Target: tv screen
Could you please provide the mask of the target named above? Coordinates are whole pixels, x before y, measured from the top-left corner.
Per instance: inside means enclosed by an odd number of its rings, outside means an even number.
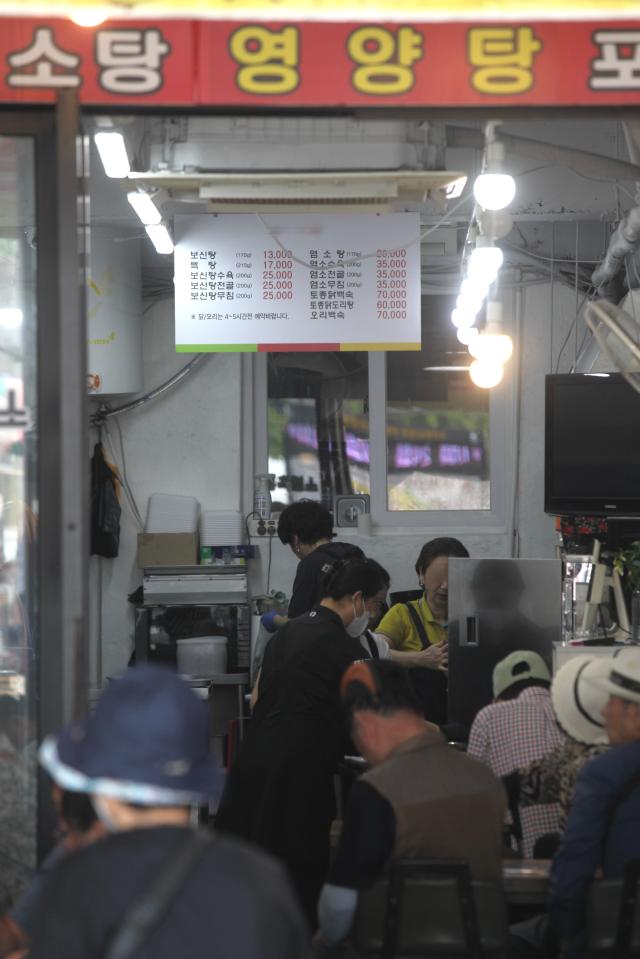
[[[545,445],[545,511],[552,514],[595,515],[640,515],[640,396],[620,374],[570,374],[546,376]]]

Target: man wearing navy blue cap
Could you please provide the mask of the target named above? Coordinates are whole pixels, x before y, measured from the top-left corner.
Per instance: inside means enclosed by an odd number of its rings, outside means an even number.
[[[308,934],[281,869],[272,860],[237,841],[208,835],[189,828],[191,807],[219,795],[223,773],[215,767],[209,752],[207,708],[180,678],[167,669],[141,665],[107,687],[93,715],[45,741],[40,752],[41,763],[61,787],[90,794],[97,813],[111,835],[69,857],[52,873],[30,944],[30,959],[128,959],[166,959],[189,955],[189,959],[220,959],[235,955],[244,959],[300,959],[308,954]]]

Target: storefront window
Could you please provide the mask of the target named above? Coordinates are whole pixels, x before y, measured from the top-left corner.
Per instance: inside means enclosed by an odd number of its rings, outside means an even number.
[[[418,353],[392,353],[387,355],[386,430],[387,460],[387,498],[389,511],[450,511],[491,509],[490,472],[489,391],[479,389],[472,384],[466,371],[454,367],[468,364],[467,350],[458,343],[449,316],[454,302],[447,296],[424,296],[422,302],[422,351]]]
[[[276,508],[303,498],[321,501],[331,509],[336,495],[370,492],[369,424],[367,398],[367,354],[332,353],[294,354],[273,354],[269,363],[268,396],[269,472],[276,476],[272,498]]]
[[[0,893],[4,907],[23,890],[36,863],[36,803],[34,630],[36,615],[36,444],[34,414],[36,406],[36,326],[35,307],[36,245],[34,201],[34,150],[31,138],[0,137]]]
[[[489,510],[491,506],[489,470],[489,413],[487,392],[482,395],[468,383],[468,374],[440,374],[441,388],[446,391],[446,399],[422,402],[400,401],[387,403],[387,486],[389,510]]]

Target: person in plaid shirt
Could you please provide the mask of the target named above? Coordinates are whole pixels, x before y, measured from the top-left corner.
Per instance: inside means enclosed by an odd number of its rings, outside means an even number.
[[[495,702],[480,711],[473,722],[469,739],[468,754],[487,764],[498,777],[506,776],[551,751],[563,742],[564,736],[557,723],[551,702],[549,669],[540,655],[532,651],[524,650],[512,653],[497,664],[493,674],[493,690]],[[533,856],[535,843],[542,835],[559,832],[560,808],[558,802],[527,807],[521,810],[521,826],[522,830],[521,851],[525,859]]]

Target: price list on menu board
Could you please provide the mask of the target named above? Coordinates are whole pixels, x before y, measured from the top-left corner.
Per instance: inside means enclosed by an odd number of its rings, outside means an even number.
[[[178,216],[175,220],[175,296],[176,350],[180,352],[235,351],[420,349],[420,227],[418,214],[299,214]]]

